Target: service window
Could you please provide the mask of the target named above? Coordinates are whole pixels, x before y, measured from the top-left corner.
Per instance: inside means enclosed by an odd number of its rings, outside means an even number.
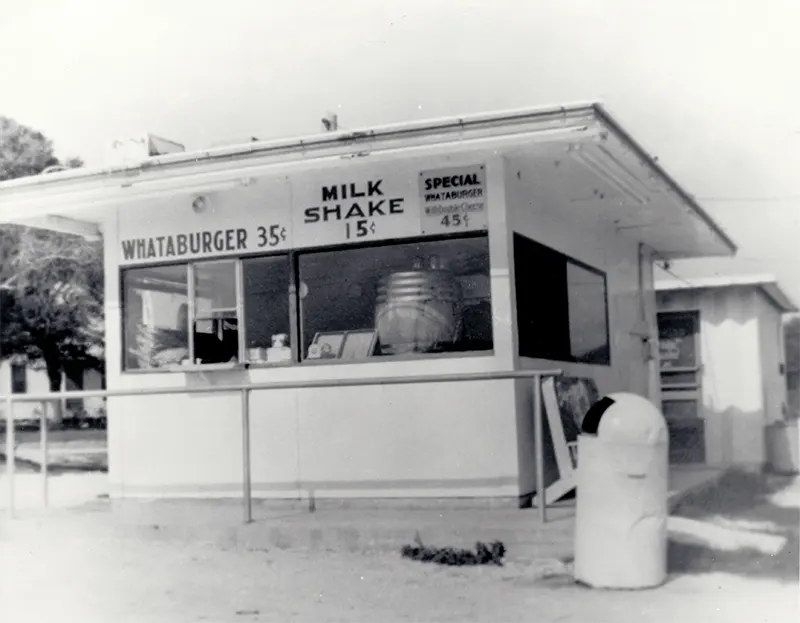
[[[217,260],[175,265],[125,269],[122,273],[125,370],[247,362],[252,363],[284,363],[292,360],[290,303],[291,263],[288,255],[243,259]]]
[[[291,338],[291,319],[293,306],[291,298],[292,286],[292,275],[290,257],[285,255],[246,259],[242,261],[246,360],[251,363],[280,363],[294,360]]]
[[[240,360],[239,319],[240,315],[238,300],[239,282],[236,260],[223,261],[205,262],[188,265],[193,277],[193,304],[189,307],[193,329],[190,352],[194,354],[189,360],[197,364],[236,362]]]
[[[353,361],[394,356],[422,356],[447,353],[487,352],[493,350],[488,235],[476,234],[352,247],[126,269],[122,271],[124,369],[131,370],[240,363],[273,365],[325,360]]]
[[[189,359],[189,345],[188,314],[189,294],[188,265],[175,265],[125,269],[122,274],[123,300],[123,315],[124,367],[129,370],[165,367]]]
[[[489,278],[489,252],[487,235],[473,237],[411,242],[299,254],[298,266],[302,355],[304,360],[333,359],[354,360],[395,355],[420,355],[491,350],[493,346],[492,317]]]

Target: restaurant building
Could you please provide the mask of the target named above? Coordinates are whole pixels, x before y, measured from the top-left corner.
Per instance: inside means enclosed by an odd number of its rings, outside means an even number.
[[[439,120],[162,155],[103,169],[65,172],[0,184],[0,220],[37,219],[101,231],[105,244],[107,385],[109,389],[175,388],[176,394],[109,398],[108,406],[110,480],[113,496],[236,496],[241,490],[242,461],[240,395],[231,393],[186,394],[187,387],[280,381],[303,382],[559,368],[569,375],[593,379],[600,392],[632,391],[658,401],[657,327],[653,259],[732,255],[734,244],[679,185],[599,105],[579,105]],[[448,383],[258,390],[250,393],[252,493],[262,497],[485,497],[525,499],[535,488],[531,382],[520,380],[485,380]]]

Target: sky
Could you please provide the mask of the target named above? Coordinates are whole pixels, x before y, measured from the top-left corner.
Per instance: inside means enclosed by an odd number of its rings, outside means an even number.
[[[47,134],[60,157],[81,156],[88,165],[99,165],[110,141],[150,132],[195,148],[255,138],[268,139],[317,133],[326,110],[337,112],[341,128],[350,129],[436,117],[593,100],[601,101],[632,135],[679,181],[736,241],[740,249],[737,260],[672,266],[681,278],[713,273],[772,273],[800,305],[800,116],[795,108],[800,98],[800,38],[796,34],[800,8],[798,0],[360,0],[134,0],[40,0],[32,4],[0,0],[0,112]]]

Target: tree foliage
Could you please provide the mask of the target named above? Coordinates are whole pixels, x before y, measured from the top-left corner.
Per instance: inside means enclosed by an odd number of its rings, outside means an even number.
[[[52,390],[59,390],[62,370],[68,372],[76,367],[101,367],[103,358],[103,286],[102,243],[86,240],[78,236],[6,223],[0,227],[0,285],[3,293],[0,337],[3,358],[13,357],[44,366],[47,370]],[[0,181],[44,173],[50,168],[82,166],[80,159],[71,158],[62,163],[54,156],[51,142],[40,133],[5,117],[0,117]]]

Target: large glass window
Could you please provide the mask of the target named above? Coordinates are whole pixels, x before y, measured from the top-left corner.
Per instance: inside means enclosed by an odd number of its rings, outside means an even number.
[[[602,272],[582,264],[556,251],[518,234],[514,234],[515,283],[520,356],[561,361],[606,365],[610,365],[606,277]]]
[[[489,253],[487,236],[407,243],[301,254],[298,258],[302,346],[303,359],[362,359],[378,356],[491,350],[493,346],[489,277]]]
[[[224,363],[239,360],[239,315],[237,289],[237,267],[235,259],[220,261],[199,263],[191,265],[194,278],[193,335],[193,359],[195,363]]]
[[[241,362],[271,364],[323,359],[354,360],[393,355],[490,351],[493,347],[488,238],[484,235],[247,258],[197,262],[188,264],[126,269],[122,271],[125,369],[134,369]]]
[[[140,369],[166,366],[180,363],[189,357],[188,311],[189,295],[188,269],[186,265],[165,266],[127,269],[123,273],[123,301],[125,364],[126,369]]]
[[[165,266],[125,269],[123,273],[125,369],[160,368],[191,363],[197,365],[245,361],[253,363],[271,363],[292,360],[290,320],[290,257],[283,255],[239,260],[224,260]]]
[[[289,257],[285,255],[255,258],[243,260],[243,286],[246,345],[247,360],[252,363],[278,363],[293,360],[293,353],[291,347],[291,319],[290,299],[291,273]]]

